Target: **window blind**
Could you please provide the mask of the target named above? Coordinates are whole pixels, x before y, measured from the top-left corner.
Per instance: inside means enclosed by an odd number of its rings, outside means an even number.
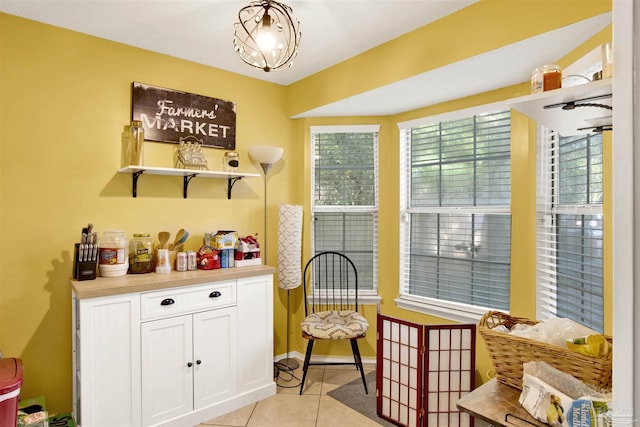
[[[360,291],[377,291],[377,238],[378,212],[377,199],[378,187],[377,183],[378,137],[377,128],[358,129],[347,126],[324,129],[316,127],[312,128],[312,154],[313,220],[312,224],[314,253],[329,250],[338,251],[348,256],[355,263],[358,273]]]
[[[410,296],[505,310],[509,309],[510,255],[510,111],[503,111],[405,129],[401,133],[401,266],[401,293]]]
[[[538,143],[537,196],[537,318],[564,317],[574,320],[599,332],[603,332],[603,224],[602,201],[603,192],[602,171],[602,139],[600,134],[592,134],[564,137],[545,129],[541,129]]]

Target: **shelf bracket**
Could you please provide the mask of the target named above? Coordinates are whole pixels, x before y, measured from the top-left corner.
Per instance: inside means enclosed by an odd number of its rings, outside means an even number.
[[[232,199],[231,198],[232,189],[235,183],[240,180],[242,179],[241,175],[240,177],[228,178],[228,193],[227,191],[228,200]]]
[[[145,171],[141,170],[140,171],[136,171],[132,173],[132,197],[135,198],[137,197],[137,184],[139,176]]]
[[[185,198],[186,199],[188,195],[188,186],[190,182],[193,178],[197,176],[197,174],[191,174],[189,175],[185,175],[183,178],[183,198]]]
[[[595,133],[601,133],[605,131],[612,131],[613,128],[612,125],[603,125],[601,126],[595,126],[578,128],[577,130],[580,131],[586,130],[590,130]]]
[[[544,109],[561,108],[564,110],[572,110],[578,107],[594,107],[603,108],[611,110],[614,109],[610,106],[605,104],[593,103],[587,101],[593,101],[601,99],[611,98],[613,94],[605,94],[602,95],[580,99],[564,102],[543,106]]]

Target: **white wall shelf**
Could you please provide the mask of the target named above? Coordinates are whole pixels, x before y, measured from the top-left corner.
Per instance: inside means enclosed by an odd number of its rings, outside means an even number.
[[[130,165],[119,169],[118,173],[132,174],[132,196],[137,198],[137,188],[138,178],[144,173],[154,175],[183,176],[183,197],[188,198],[188,186],[190,181],[195,177],[221,179],[226,179],[228,183],[227,190],[228,199],[231,199],[232,188],[235,183],[245,177],[259,177],[260,175],[256,173],[235,173],[216,171],[188,169],[183,169],[145,166]]]
[[[509,106],[535,120],[540,124],[565,136],[588,133],[595,131],[611,130],[613,112],[610,108],[612,104],[612,79],[606,79],[585,84],[568,87],[520,97],[507,101]]]

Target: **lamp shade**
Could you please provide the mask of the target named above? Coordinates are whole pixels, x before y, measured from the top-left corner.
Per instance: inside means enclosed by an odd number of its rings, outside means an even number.
[[[294,289],[302,284],[301,249],[302,251],[302,230],[303,206],[282,204],[279,209],[278,246],[278,287],[284,289]]]
[[[250,146],[248,150],[250,157],[256,161],[261,164],[266,164],[271,165],[275,163],[280,160],[284,152],[283,148],[275,146]]]

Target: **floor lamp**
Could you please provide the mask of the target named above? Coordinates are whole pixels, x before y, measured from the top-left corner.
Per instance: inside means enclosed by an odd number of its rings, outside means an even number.
[[[267,231],[268,227],[267,222],[267,174],[272,165],[281,159],[284,149],[276,146],[252,146],[248,148],[249,156],[254,160],[260,164],[264,172],[264,236],[261,251],[261,255],[264,259],[264,265],[267,265]]]

